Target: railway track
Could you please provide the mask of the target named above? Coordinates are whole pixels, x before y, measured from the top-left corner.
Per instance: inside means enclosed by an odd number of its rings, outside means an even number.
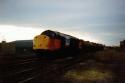
[[[7,57],[7,60],[10,60],[6,63],[7,62],[0,64],[1,68],[0,69],[0,82],[3,83],[29,83],[33,82],[31,83],[46,82],[49,78],[50,80],[52,76],[50,75],[58,74],[67,70],[71,68],[72,68],[73,64],[74,65],[79,63],[84,60],[83,59],[84,57],[81,58],[80,56],[78,57],[69,57],[54,59],[53,60],[47,59],[40,57],[32,56],[34,57],[28,57],[22,56],[24,57],[12,57],[8,59]],[[6,59],[5,57],[4,59]]]
[[[85,57],[82,57],[78,56],[80,57],[75,58],[77,57],[71,57],[60,59],[55,60],[50,63],[43,68],[45,69],[41,69],[41,70],[40,74],[36,75],[32,77],[30,77],[26,79],[19,83],[54,83],[54,81],[52,82],[53,79],[57,78],[57,75],[61,75],[62,74],[68,70],[72,69],[74,65],[80,64],[79,63],[84,61],[86,59],[82,59]]]

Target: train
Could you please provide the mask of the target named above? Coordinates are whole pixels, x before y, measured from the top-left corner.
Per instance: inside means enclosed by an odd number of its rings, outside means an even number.
[[[82,40],[82,39],[77,38],[73,36],[68,35],[57,31],[47,30],[43,31],[40,35],[35,36],[33,40],[33,48],[34,52],[40,54],[47,53],[52,54],[52,53],[56,54],[61,53],[71,53],[73,54],[83,52],[93,52],[97,51],[102,50],[104,49],[104,45],[91,42]]]
[[[125,48],[125,40],[121,41],[120,42],[120,46],[121,48]]]

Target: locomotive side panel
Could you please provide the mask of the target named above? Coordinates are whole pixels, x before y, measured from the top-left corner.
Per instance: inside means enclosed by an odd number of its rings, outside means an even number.
[[[50,39],[50,41],[48,43],[48,50],[52,51],[57,50],[59,50],[61,47],[61,40],[57,39]],[[44,42],[45,42],[45,41],[44,40]]]
[[[56,50],[57,50],[61,48],[61,40],[57,39],[55,39],[54,45]]]

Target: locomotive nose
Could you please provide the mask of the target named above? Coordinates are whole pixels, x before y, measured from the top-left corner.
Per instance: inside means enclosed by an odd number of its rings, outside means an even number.
[[[33,47],[34,50],[41,49],[45,49],[43,50],[48,49],[49,37],[45,35],[39,35],[35,37],[34,36]]]

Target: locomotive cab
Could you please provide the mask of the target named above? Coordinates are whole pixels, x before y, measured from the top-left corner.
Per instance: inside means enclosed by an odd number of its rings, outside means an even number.
[[[58,37],[57,39],[58,35],[57,37],[56,34],[49,30],[48,30],[46,31],[45,31],[39,35],[35,37],[34,36],[33,44],[33,48],[34,50],[38,50],[42,52],[43,51],[52,51],[59,50],[61,47],[61,41]]]

